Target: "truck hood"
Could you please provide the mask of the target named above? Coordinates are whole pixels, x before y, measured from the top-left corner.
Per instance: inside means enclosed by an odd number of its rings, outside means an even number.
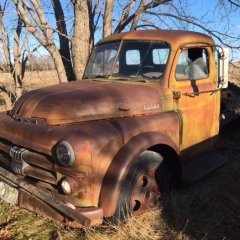
[[[116,81],[114,82],[106,81],[84,80],[75,82],[61,84],[35,90],[24,94],[16,103],[11,113],[19,117],[28,119],[37,118],[45,119],[48,125],[58,125],[84,121],[118,117],[125,116],[141,115],[143,114],[156,113],[162,111],[162,94],[158,87],[148,83],[130,82],[122,82]]]

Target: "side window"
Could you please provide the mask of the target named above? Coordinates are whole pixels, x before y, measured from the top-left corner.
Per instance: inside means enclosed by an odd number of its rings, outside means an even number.
[[[208,54],[205,48],[189,48],[187,49],[183,49],[180,55],[176,68],[176,79],[179,80],[195,80],[207,78],[209,73],[209,69]]]
[[[166,64],[168,59],[169,51],[169,49],[165,48],[162,48],[158,49],[153,49],[152,54],[153,60],[153,64],[158,65],[162,64]]]
[[[126,64],[129,65],[139,65],[140,63],[140,54],[139,50],[127,50],[126,53]]]

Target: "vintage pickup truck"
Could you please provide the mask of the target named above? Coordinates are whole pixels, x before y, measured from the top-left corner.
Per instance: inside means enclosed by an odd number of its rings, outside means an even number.
[[[227,87],[228,56],[227,51],[217,46],[211,37],[201,33],[185,31],[161,30],[130,31],[114,35],[100,41],[95,47],[90,57],[82,80],[38,89],[24,94],[15,104],[13,109],[0,114],[0,197],[4,200],[74,227],[88,226],[101,224],[104,218],[122,220],[130,215],[139,213],[156,205],[162,193],[179,184],[194,181],[225,163],[226,159],[213,151],[219,131],[221,89]]]

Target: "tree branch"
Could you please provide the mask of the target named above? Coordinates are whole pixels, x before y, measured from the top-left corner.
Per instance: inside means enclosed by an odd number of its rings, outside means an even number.
[[[4,13],[5,6],[2,10],[1,4],[0,7],[0,30],[1,38],[3,49],[4,54],[6,62],[8,67],[10,71],[11,70],[13,66],[12,67],[11,58],[9,44],[9,38],[7,33],[6,32],[4,18],[5,11]]]
[[[137,10],[137,12],[139,12],[136,16],[132,21],[132,23],[131,30],[135,30],[137,27],[139,19],[140,21],[140,16],[144,9],[144,7],[146,4],[146,0],[141,0],[140,4]]]
[[[113,34],[121,32],[129,23],[139,15],[145,12],[149,9],[152,9],[164,4],[165,4],[172,1],[173,0],[154,0],[149,3],[145,5],[137,11],[135,12],[131,15],[127,17],[121,21],[119,23],[116,28]]]
[[[66,73],[68,77],[68,80],[72,80],[75,78],[74,74],[71,60],[70,47],[69,43],[70,39],[68,36],[67,30],[64,13],[62,6],[59,0],[52,0],[52,4],[55,16],[57,26],[57,30],[52,29],[52,31],[58,32],[58,34],[60,45],[60,52],[61,56],[65,69]]]
[[[228,2],[229,2],[233,5],[237,7],[240,7],[240,4],[237,3],[231,0],[228,0]]]
[[[32,25],[31,21],[26,11],[23,6],[19,3],[19,0],[12,0],[16,6],[21,17],[24,22],[25,23],[27,28],[29,32],[33,34],[36,39],[44,46],[47,46],[49,43],[38,31],[36,27]],[[24,2],[26,1],[24,0],[23,0]],[[31,15],[31,12],[30,13]]]
[[[198,27],[205,31],[210,35],[211,35],[216,38],[219,42],[230,48],[235,49],[239,49],[240,47],[240,46],[232,46],[229,44],[223,41],[221,37],[218,36],[221,35],[227,37],[231,37],[231,36],[220,32],[208,29],[207,27],[201,24],[194,21],[193,19],[187,18],[183,16],[177,16],[173,14],[167,13],[157,13],[148,11],[147,13],[158,17],[163,16],[169,17],[182,21],[189,23]],[[232,38],[237,40],[237,38],[233,38],[232,36]]]

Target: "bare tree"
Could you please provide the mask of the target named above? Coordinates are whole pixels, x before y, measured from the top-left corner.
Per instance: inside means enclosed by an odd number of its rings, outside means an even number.
[[[237,0],[235,1],[231,0],[227,0],[228,2],[236,7],[239,7],[240,9],[240,2]]]
[[[40,44],[46,48],[51,55],[55,64],[59,79],[60,82],[67,82],[67,76],[60,52],[53,37],[53,28],[49,25],[43,10],[43,8],[38,0],[31,0],[29,1],[25,0],[19,1],[21,0],[12,0],[15,4],[17,8],[22,21],[24,22],[27,30],[29,32],[38,40]]]
[[[60,49],[59,50],[63,64],[64,66],[68,81],[72,81],[75,80],[75,79],[72,62],[71,60],[70,41],[70,39],[68,37],[67,27],[66,25],[64,12],[61,4],[59,0],[52,0],[52,4],[55,16],[57,28],[58,32]]]
[[[152,10],[163,5],[167,4],[173,0],[155,0],[149,1],[141,0],[137,9],[133,11],[134,7],[138,1],[131,1],[129,0],[123,9],[122,15],[119,22],[118,22],[117,26],[114,31],[114,33],[118,33],[124,30],[128,25],[132,23],[132,25],[131,29],[136,29],[141,16],[141,15],[146,14],[148,9],[152,9]]]
[[[114,0],[108,0],[110,1],[106,1],[105,6],[104,16],[103,27],[103,37],[108,37],[106,36],[112,35],[112,22],[114,6]]]
[[[58,0],[53,0],[51,1],[56,21],[56,28],[53,28],[48,22],[44,12],[44,7],[39,0],[12,0],[15,4],[18,10],[19,14],[27,29],[49,52],[53,58],[59,78],[60,82],[69,81],[75,79],[81,79],[90,51],[94,43],[94,36],[98,26],[100,17],[103,16],[103,36],[105,37],[114,33],[123,31],[128,25],[132,23],[132,29],[135,29],[140,19],[141,14],[145,13],[149,9],[153,9],[172,0],[155,0],[149,1],[145,0],[137,1],[132,1],[128,0],[123,9],[120,19],[115,29],[113,31],[113,19],[114,5],[116,1],[112,0],[106,1],[97,0],[93,1],[85,0],[72,0],[72,5],[74,14],[73,27],[73,34],[69,36],[68,33],[64,13],[61,2]],[[54,32],[58,32],[60,49],[58,49],[53,37]],[[139,1],[139,6],[133,11],[135,5],[136,7]]]
[[[26,68],[28,70],[33,72],[34,71],[50,71],[55,69],[54,66],[54,64],[50,55],[34,54],[33,55],[32,53],[28,55],[28,62]]]
[[[5,18],[5,14],[7,3],[7,1],[5,1],[2,7],[0,4],[0,34],[1,38],[0,39],[2,44],[4,56],[8,71],[10,72],[14,81],[13,84],[14,87],[2,83],[0,85],[1,95],[5,102],[8,109],[11,105],[11,101],[12,103],[22,95],[22,87],[24,79],[25,70],[26,64],[28,58],[25,53],[24,49],[26,42],[27,36],[27,32],[25,32],[25,36],[23,38],[22,45],[20,42],[20,38],[22,33],[23,23],[20,17],[21,16],[17,16],[17,21],[16,26],[14,30],[14,35],[13,44],[10,43],[10,38],[9,34],[6,29]],[[13,46],[13,61],[11,58],[11,53],[10,49],[12,44]]]
[[[219,42],[235,49],[239,49],[239,34],[230,34],[226,28],[222,28],[222,31],[218,30],[202,17],[201,19],[191,15],[187,11],[189,4],[189,0],[175,0],[129,0],[125,1],[111,0],[72,0],[67,3],[60,0],[51,0],[50,5],[44,0],[12,0],[17,8],[20,17],[27,31],[33,35],[39,42],[52,56],[58,75],[60,82],[64,82],[68,81],[81,79],[90,51],[100,34],[104,37],[127,30],[131,30],[147,28],[153,28],[157,29],[162,28],[198,29],[211,35]],[[218,0],[222,3],[238,8],[239,0]],[[66,17],[70,14],[65,10],[66,6],[72,11],[73,19],[71,23],[66,24]],[[55,19],[55,25],[46,17],[53,12]],[[58,41],[53,37],[58,34]],[[52,6],[50,7],[46,10],[46,6]]]
[[[83,72],[89,55],[90,49],[92,43],[91,42],[90,24],[91,10],[90,1],[86,0],[73,0],[74,14],[74,32],[72,40],[72,55],[74,71],[76,79],[79,80],[82,78]]]

